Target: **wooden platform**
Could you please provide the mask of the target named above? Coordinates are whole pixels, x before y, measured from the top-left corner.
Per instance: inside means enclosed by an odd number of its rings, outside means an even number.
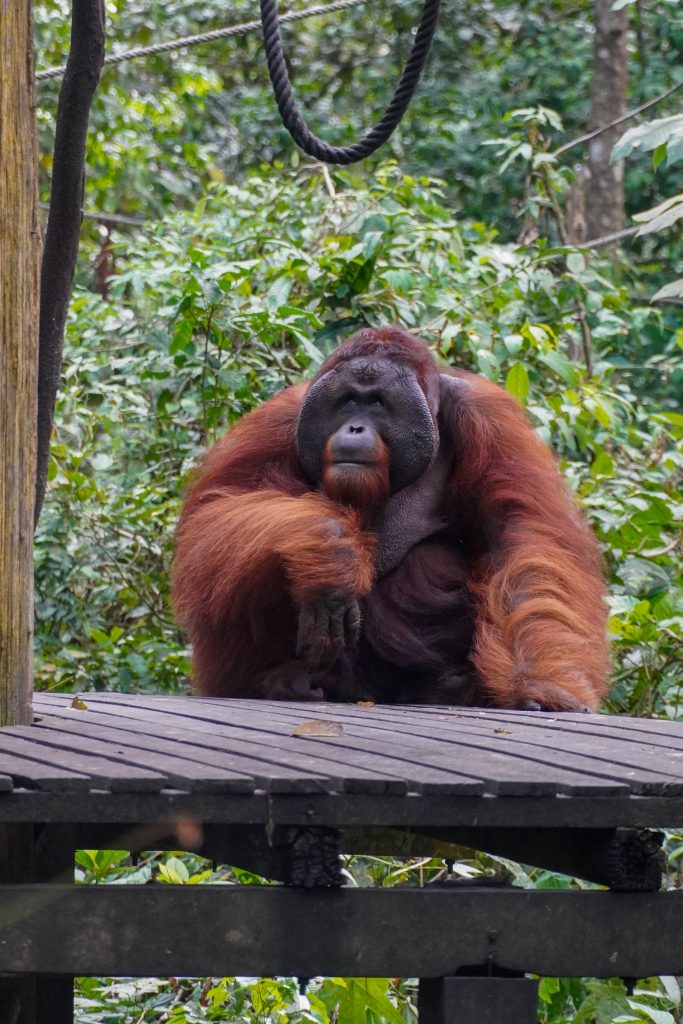
[[[191,812],[205,822],[346,825],[547,827],[574,828],[653,827],[683,823],[683,725],[669,722],[590,715],[561,715],[434,707],[304,704],[92,693],[83,698],[87,708],[73,707],[71,695],[35,695],[36,725],[0,730],[0,821],[131,822]],[[294,735],[298,726],[310,721],[332,723],[329,735]]]
[[[632,977],[683,973],[683,891],[659,892],[663,865],[659,827],[683,825],[683,724],[589,715],[561,715],[434,707],[303,704],[112,694],[86,694],[80,704],[68,695],[35,695],[35,725],[0,730],[0,827],[26,855],[0,889],[0,971],[36,977],[40,1024],[71,1024],[71,975],[188,974],[420,976],[421,1024],[488,1020],[495,992],[498,1024],[535,1020],[535,984],[524,973]],[[343,888],[339,854],[355,853],[462,858],[464,846],[579,877],[614,890],[522,890],[501,882],[484,887],[452,880],[422,888]],[[76,848],[185,849],[190,846],[221,862],[244,867],[284,885],[73,885],[73,853]]]

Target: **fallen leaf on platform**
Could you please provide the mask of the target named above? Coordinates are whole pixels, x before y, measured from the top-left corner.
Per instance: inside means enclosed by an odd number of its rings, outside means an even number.
[[[299,724],[293,731],[292,735],[296,736],[311,737],[328,737],[341,735],[343,732],[343,726],[337,722],[326,720],[310,720]]]

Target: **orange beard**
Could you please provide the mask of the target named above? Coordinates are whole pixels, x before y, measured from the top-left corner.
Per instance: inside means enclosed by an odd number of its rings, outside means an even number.
[[[364,464],[336,463],[329,461],[329,454],[326,449],[322,481],[325,495],[334,501],[351,506],[367,516],[376,513],[388,499],[390,494],[389,463],[389,450],[380,440],[376,454],[376,461]]]

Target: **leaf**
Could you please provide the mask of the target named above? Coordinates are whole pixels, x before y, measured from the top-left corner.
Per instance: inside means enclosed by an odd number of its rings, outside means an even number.
[[[372,256],[359,265],[355,271],[352,270],[349,276],[351,288],[354,294],[360,294],[366,289],[372,279],[375,263],[375,257]]]
[[[638,151],[643,152],[654,150],[683,131],[683,115],[676,115],[668,117],[657,119],[627,130],[615,146],[610,157],[612,162],[622,159]]]
[[[299,724],[293,729],[292,736],[309,737],[329,737],[343,735],[343,727],[340,723],[328,720],[309,720]]]
[[[547,978],[541,978],[539,985],[539,998],[544,1002],[548,1004],[552,1003],[552,997],[560,992],[560,982],[559,978],[549,977]]]
[[[88,710],[88,706],[86,702],[81,698],[79,694],[74,694],[70,703],[70,708],[78,710]]]
[[[657,1024],[676,1024],[674,1017],[667,1011],[658,1009],[641,1000],[635,999],[630,999],[629,1002],[632,1009]]]
[[[683,216],[683,195],[677,195],[651,210],[643,212],[634,216],[634,220],[643,222],[637,233],[637,238],[669,227]]]
[[[516,398],[521,405],[526,405],[530,389],[528,373],[524,365],[520,363],[516,363],[509,370],[505,380],[505,389]]]
[[[668,151],[668,147],[666,143],[663,143],[654,150],[652,159],[653,169],[656,171],[661,164],[667,159]]]
[[[598,981],[594,980],[587,983],[589,994],[580,1007],[574,1019],[574,1024],[612,1024],[616,1017],[625,1016],[627,1020],[632,1017],[629,1003],[626,996],[623,982],[619,979],[611,979],[607,981]]]
[[[171,856],[164,864],[160,865],[159,872],[159,877],[161,881],[171,884],[182,884],[187,882],[189,878],[189,872],[184,862],[177,858]]]
[[[113,461],[110,454],[102,452],[94,454],[90,459],[90,464],[95,471],[102,471],[110,468]]]
[[[614,461],[605,451],[601,451],[592,464],[590,468],[591,475],[595,478],[608,478],[614,476],[615,465]]]
[[[681,991],[680,986],[676,977],[664,975],[666,976],[660,976],[659,980],[666,993],[667,998],[675,1005],[679,1006],[681,1002]]]
[[[669,577],[665,569],[656,563],[640,557],[633,555],[626,558],[618,573],[628,593],[633,595],[640,594],[648,594],[651,590],[666,588],[670,585]]]
[[[574,384],[577,382],[578,372],[576,365],[562,352],[558,350],[550,350],[549,352],[539,353],[539,361],[548,367],[562,379],[565,384]]]
[[[366,1024],[368,1011],[391,1024],[405,1024],[403,1017],[397,1008],[387,995],[388,980],[380,978],[354,978],[338,979],[334,978],[325,982],[319,994],[324,1005],[331,1011],[339,1007],[338,1020],[344,1024]]]
[[[649,221],[657,217],[671,206],[675,205],[683,200],[683,194],[676,194],[675,196],[669,197],[656,206],[646,211],[642,211],[634,215],[633,219],[638,222],[645,221]]]
[[[579,274],[585,271],[587,265],[585,256],[577,252],[571,252],[567,255],[566,262],[567,268],[569,272],[575,275]]]
[[[321,343],[330,340],[336,340],[341,334],[349,334],[355,329],[363,325],[362,319],[358,317],[345,317],[338,319],[326,322],[314,335],[316,341]]]
[[[281,276],[274,281],[269,288],[267,294],[267,302],[270,309],[277,309],[286,304],[292,289],[293,281],[285,276]]]
[[[676,298],[683,298],[683,277],[667,284],[657,291],[652,297],[651,301],[653,302],[665,299]]]
[[[191,321],[187,320],[183,320],[178,323],[174,332],[174,336],[169,346],[170,355],[178,352],[186,350],[192,341],[194,332],[194,327]]]
[[[518,333],[514,333],[505,336],[503,339],[503,343],[509,354],[513,356],[518,355],[522,348],[523,347],[524,339],[522,335]]]
[[[683,133],[674,137],[672,137],[666,145],[666,166],[669,167],[683,159]]]
[[[683,427],[683,414],[669,411],[664,411],[652,417],[659,422],[667,422],[679,427]],[[681,284],[683,284],[682,280]]]

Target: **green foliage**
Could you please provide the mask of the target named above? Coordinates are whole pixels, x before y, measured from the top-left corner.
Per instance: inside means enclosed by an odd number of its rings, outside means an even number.
[[[565,141],[584,132],[591,67],[591,9],[588,3],[493,0],[444,0],[440,23],[426,73],[406,118],[380,157],[362,166],[371,173],[381,158],[392,154],[408,172],[443,177],[457,205],[469,216],[495,225],[508,237],[516,238],[526,197],[524,168],[519,163],[502,174],[481,143],[499,134],[509,109],[543,107],[562,111]],[[211,182],[233,182],[263,162],[298,166],[299,156],[278,119],[257,30],[247,35],[105,68],[95,101],[88,153],[88,202],[95,210],[151,216],[179,206],[191,208]],[[284,35],[296,92],[312,128],[333,143],[351,143],[384,110],[411,45],[418,9],[414,0],[372,0],[370,5],[286,26]],[[108,48],[114,53],[254,19],[253,0],[233,0],[228,9],[200,0],[108,0]],[[683,14],[678,3],[639,4],[633,16],[640,42],[630,79],[630,101],[634,106],[675,84],[683,50]],[[62,64],[69,47],[68,0],[37,0],[35,9],[38,67]],[[42,166],[47,184],[58,81],[40,84],[38,114],[43,140]],[[635,165],[626,176],[629,208],[642,208],[642,193],[653,185]],[[289,9],[311,6],[310,0],[293,0]]]
[[[670,166],[683,160],[683,115],[677,115],[645,123],[628,130],[614,147],[612,158],[616,159],[629,156],[639,152],[653,152],[653,167],[656,171],[660,166]],[[652,208],[634,215],[634,220],[641,224],[636,237],[655,234],[671,227],[683,217],[683,192],[666,199]],[[653,296],[652,301],[680,300],[683,296],[683,277],[663,285]]]
[[[324,984],[321,993],[321,1000],[330,1013],[338,1007],[338,1018],[350,1024],[366,1024],[369,1014],[391,1024],[404,1024],[404,1018],[387,994],[387,979],[331,978]]]
[[[638,152],[654,152],[653,160],[655,168],[661,164],[668,167],[683,159],[683,115],[679,114],[663,118],[659,118],[636,126],[627,130],[613,149],[612,160],[624,159]]]

